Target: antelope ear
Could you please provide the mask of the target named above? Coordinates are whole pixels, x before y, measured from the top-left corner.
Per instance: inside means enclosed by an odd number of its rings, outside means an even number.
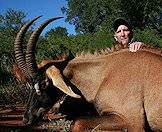
[[[52,80],[54,86],[55,86],[65,93],[66,94],[72,97],[77,98],[81,98],[81,96],[77,94],[74,93],[70,87],[68,87],[64,81],[59,69],[58,69],[54,66],[50,66],[52,67],[49,67],[46,71],[47,76]]]

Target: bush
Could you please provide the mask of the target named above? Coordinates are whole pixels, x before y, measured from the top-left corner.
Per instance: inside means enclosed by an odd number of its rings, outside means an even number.
[[[46,45],[45,45],[41,43],[38,44],[39,45],[38,48],[39,46],[38,51],[37,58],[42,59],[48,57],[56,56],[70,50],[72,52],[75,54],[75,53],[85,51],[85,52],[87,51],[94,52],[94,51],[99,49],[103,49],[106,47],[110,47],[112,43],[112,33],[106,32],[98,32],[94,34],[81,35],[73,36],[66,37],[68,36],[60,37],[56,37],[52,35],[47,39]]]
[[[140,30],[135,30],[135,35],[134,35],[136,40],[143,42],[147,44],[149,44],[156,47],[161,47],[162,49],[162,37],[160,40],[160,36],[156,30],[152,29],[149,29],[147,28],[142,31]]]

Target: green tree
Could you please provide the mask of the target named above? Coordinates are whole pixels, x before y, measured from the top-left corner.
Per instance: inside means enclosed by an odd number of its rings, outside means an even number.
[[[11,9],[9,9],[2,15],[1,13],[0,18],[0,27],[15,29],[19,29],[22,25],[24,22],[23,20],[26,16],[26,14],[22,11],[15,10],[10,8]]]
[[[136,27],[142,29],[147,26],[150,26],[151,28],[155,28],[155,24],[161,25],[161,21],[157,18],[159,18],[160,14],[162,11],[162,1],[160,0],[109,0],[67,0],[68,2],[68,7],[66,8],[62,8],[62,11],[66,13],[67,15],[67,21],[75,25],[77,31],[81,33],[92,33],[102,29],[105,27],[110,30],[111,30],[111,25],[115,18],[120,17],[124,17],[132,22],[133,27]],[[159,29],[160,25],[158,28]]]
[[[80,32],[84,34],[85,33],[92,33],[96,31],[100,28],[101,23],[103,22],[105,18],[111,14],[112,14],[112,8],[109,3],[112,3],[113,6],[116,6],[115,3],[112,2],[112,0],[108,0],[107,4],[104,0],[69,0],[68,1],[68,8],[64,8],[64,12],[66,12],[67,16],[67,21],[75,25],[76,29],[76,31]]]
[[[121,0],[120,7],[121,5],[121,10],[122,10],[126,17],[127,18],[131,21],[133,26],[136,27],[141,28],[145,28],[147,26],[151,26],[149,27],[155,28],[154,24],[159,23],[158,19],[160,16],[161,11],[162,13],[162,1],[160,0],[129,0]]]
[[[11,68],[14,60],[13,53],[13,44],[17,33],[20,28],[24,23],[25,22],[24,19],[26,16],[26,14],[24,12],[11,9],[8,9],[4,14],[0,14],[0,82],[5,82],[5,83],[11,80]]]
[[[57,27],[54,29],[52,29],[45,34],[46,37],[48,37],[52,35],[53,36],[57,37],[61,37],[68,36],[68,33],[66,28],[62,27]]]
[[[21,26],[25,23],[24,19],[26,16],[26,14],[25,13],[21,11],[17,11],[12,9],[8,9],[5,13],[0,15],[0,52],[3,53],[1,52],[11,53],[13,50],[13,45],[15,37],[17,33]]]

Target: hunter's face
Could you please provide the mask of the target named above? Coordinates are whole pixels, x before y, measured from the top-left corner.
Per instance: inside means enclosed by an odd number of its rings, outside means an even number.
[[[131,38],[130,35],[131,37],[131,32],[128,27],[124,25],[120,25],[115,32],[115,37],[116,41],[122,44],[128,44],[130,42]]]

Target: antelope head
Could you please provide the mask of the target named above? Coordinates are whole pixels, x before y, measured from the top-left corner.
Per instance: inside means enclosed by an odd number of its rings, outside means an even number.
[[[36,62],[35,55],[35,49],[39,36],[44,28],[50,23],[55,20],[62,18],[60,17],[52,18],[47,20],[40,25],[34,30],[29,39],[27,44],[26,55],[24,54],[22,46],[23,45],[23,41],[25,34],[34,21],[35,21],[42,16],[40,16],[33,19],[27,23],[21,28],[16,37],[14,45],[15,58],[18,65],[21,69],[25,75],[27,79],[27,86],[30,90],[29,94],[29,98],[27,104],[26,109],[23,120],[25,124],[32,124],[37,120],[38,120],[41,115],[47,110],[51,108],[59,99],[65,93],[71,97],[80,98],[80,96],[76,94],[68,87],[64,81],[59,69],[57,68],[53,65],[43,70],[39,68]]]

